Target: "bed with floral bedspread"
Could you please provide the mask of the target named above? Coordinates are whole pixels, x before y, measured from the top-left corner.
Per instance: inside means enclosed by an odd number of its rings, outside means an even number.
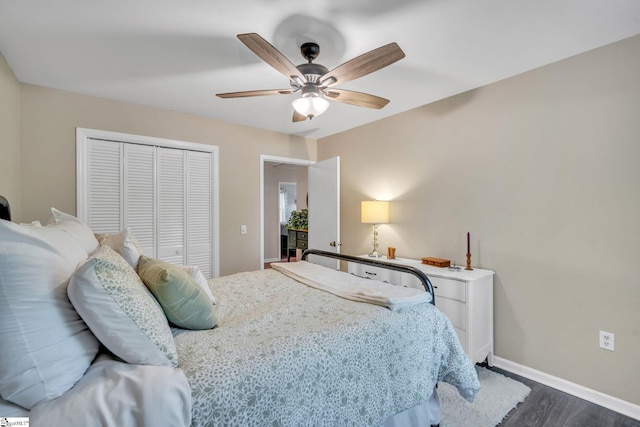
[[[472,399],[479,387],[475,371],[461,347],[450,321],[432,304],[424,303],[394,311],[375,305],[350,301],[299,283],[273,269],[236,274],[211,280],[210,285],[217,300],[218,328],[204,331],[173,330],[181,368],[186,375],[192,390],[192,426],[240,425],[245,426],[354,426],[379,425],[392,415],[427,401],[440,380],[457,387],[463,396]]]

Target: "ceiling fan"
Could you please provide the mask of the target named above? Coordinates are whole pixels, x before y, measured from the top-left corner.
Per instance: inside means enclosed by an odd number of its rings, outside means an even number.
[[[216,94],[222,98],[233,98],[285,94],[301,93],[301,97],[293,101],[293,122],[305,121],[321,114],[329,107],[328,99],[356,106],[378,109],[383,108],[390,100],[373,95],[342,89],[334,88],[334,86],[363,76],[383,68],[405,57],[405,55],[397,43],[390,43],[354,58],[330,70],[322,65],[312,62],[318,55],[320,51],[319,45],[312,42],[303,43],[300,48],[302,56],[309,62],[296,66],[272,45],[256,33],[238,34],[237,38],[269,65],[287,77],[290,81],[291,88],[285,89],[274,89],[224,93]]]

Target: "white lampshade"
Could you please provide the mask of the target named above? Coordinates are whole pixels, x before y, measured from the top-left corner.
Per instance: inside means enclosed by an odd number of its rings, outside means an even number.
[[[300,114],[307,117],[312,118],[320,115],[326,111],[329,106],[329,102],[324,98],[315,94],[310,96],[305,96],[294,100],[292,104],[294,109]]]
[[[361,223],[380,224],[389,223],[389,201],[361,201]]]

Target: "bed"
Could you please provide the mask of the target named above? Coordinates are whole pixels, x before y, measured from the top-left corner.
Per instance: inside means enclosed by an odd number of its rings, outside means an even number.
[[[32,425],[248,426],[435,425],[441,421],[435,384],[442,380],[456,386],[462,396],[471,401],[479,388],[476,372],[459,343],[449,320],[434,306],[431,285],[424,276],[425,292],[411,294],[384,283],[361,279],[305,261],[252,272],[243,272],[206,281],[207,297],[216,326],[197,330],[177,326],[154,313],[144,312],[144,319],[163,324],[162,328],[144,335],[125,322],[144,311],[139,306],[127,317],[111,317],[118,307],[104,310],[94,292],[89,297],[77,295],[91,288],[75,276],[89,275],[99,282],[98,268],[85,259],[99,258],[93,264],[112,262],[126,271],[102,280],[134,281],[127,265],[135,263],[136,243],[127,229],[110,241],[103,236],[101,246],[94,234],[75,219],[58,215],[57,222],[47,226],[21,226],[3,221],[0,226],[0,322],[21,326],[0,332],[0,417],[29,417]],[[61,313],[66,316],[63,339],[43,344],[41,351],[21,342],[25,326],[46,331],[46,336],[61,335],[53,328]],[[55,279],[36,284],[44,269],[55,269]],[[36,319],[18,317],[25,307],[40,312]],[[153,294],[135,287],[136,298],[153,298]],[[341,257],[312,250],[304,256]],[[350,261],[376,262],[343,256]],[[333,285],[344,280],[348,289]],[[321,277],[331,277],[331,283],[322,283]],[[320,273],[304,277],[308,270]],[[36,291],[46,285],[48,292]]]

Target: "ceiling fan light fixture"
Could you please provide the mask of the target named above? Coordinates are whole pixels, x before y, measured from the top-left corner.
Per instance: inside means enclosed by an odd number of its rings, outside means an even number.
[[[216,95],[221,98],[237,98],[268,95],[301,93],[301,97],[292,102],[294,110],[292,122],[300,122],[322,114],[326,111],[329,105],[328,99],[346,104],[362,107],[380,109],[390,102],[386,99],[365,93],[333,88],[334,85],[339,85],[379,70],[405,57],[397,43],[393,42],[370,51],[341,64],[331,70],[322,65],[313,62],[320,52],[319,44],[312,42],[303,43],[300,47],[301,52],[307,63],[295,65],[272,45],[257,33],[238,34],[237,38],[266,63],[288,78],[291,89],[277,89],[222,93]]]
[[[311,119],[322,114],[327,110],[329,106],[329,102],[323,97],[317,94],[309,93],[300,98],[295,99],[292,103],[293,108],[300,114]]]

